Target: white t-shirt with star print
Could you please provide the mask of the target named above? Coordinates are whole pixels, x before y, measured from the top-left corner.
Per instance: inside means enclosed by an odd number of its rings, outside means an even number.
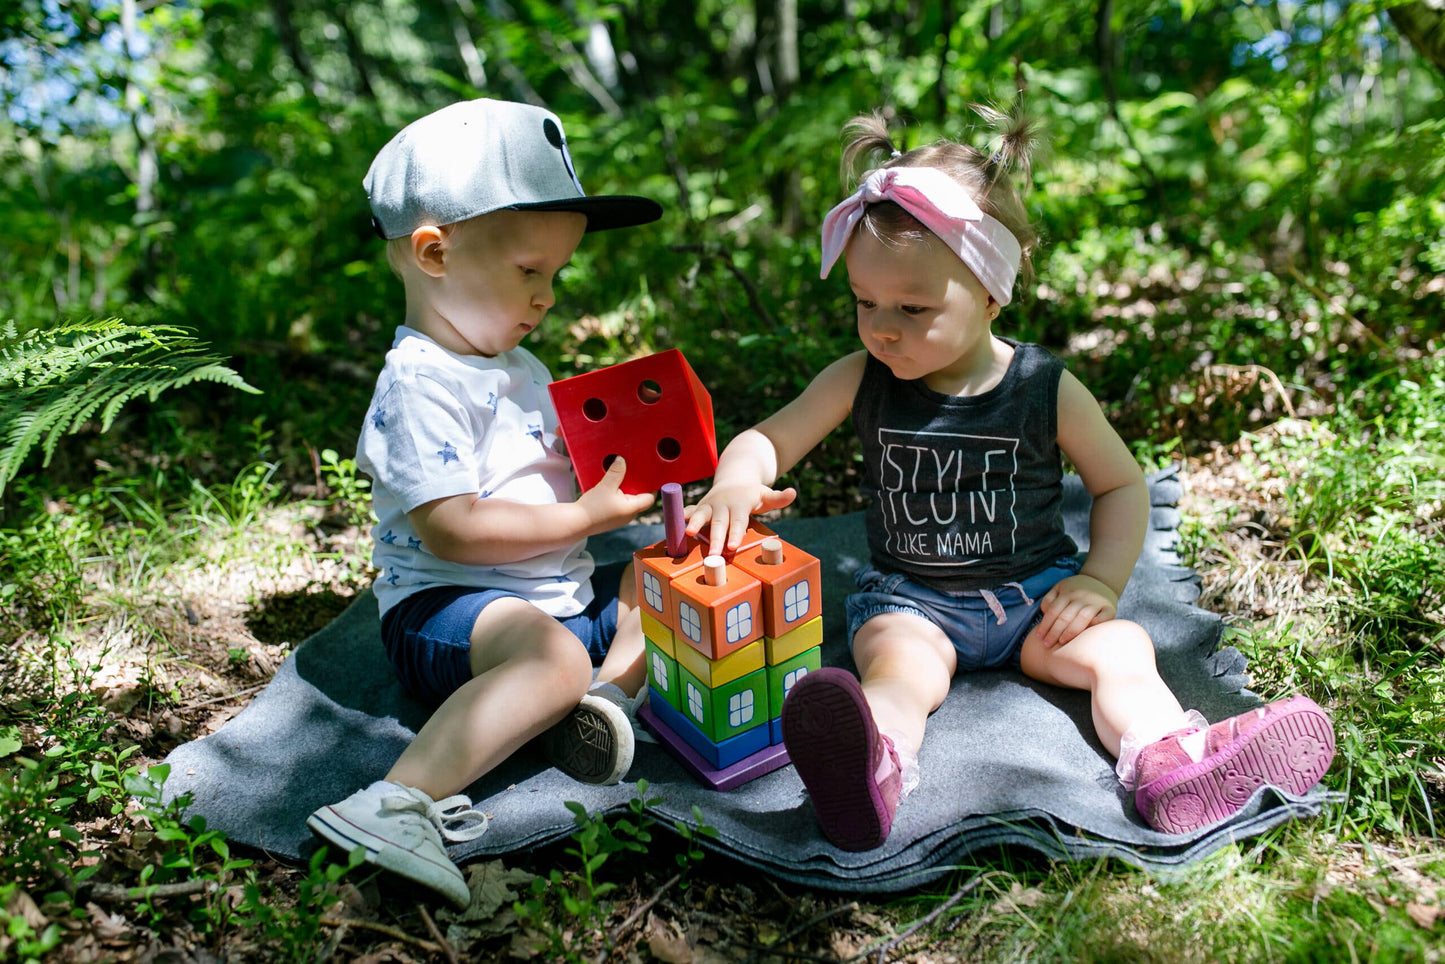
[[[456,355],[417,331],[400,325],[376,386],[358,444],[357,467],[372,477],[373,509],[379,521],[374,530],[373,564],[381,571],[373,586],[382,614],[408,596],[426,589],[448,585],[502,589],[518,594],[555,618],[579,614],[593,598],[589,578],[595,566],[584,541],[515,563],[476,567],[441,560],[426,550],[405,513],[435,499],[465,494],[532,504],[550,504],[575,500],[577,489],[572,468],[558,441],[558,420],[546,387],[551,380],[546,367],[521,346],[492,358]]]

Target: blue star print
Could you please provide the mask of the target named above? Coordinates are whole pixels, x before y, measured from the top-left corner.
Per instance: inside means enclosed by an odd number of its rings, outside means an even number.
[[[492,414],[496,415],[498,406],[498,396],[493,392],[489,392],[487,396],[487,403],[491,410]]]
[[[386,427],[385,417],[386,413],[384,409],[378,409],[372,416],[372,421],[375,428],[379,430]]]
[[[454,446],[449,442],[445,442],[443,448],[436,453],[442,458],[444,467],[451,461],[459,461],[459,456]]]
[[[529,424],[526,431],[536,440],[540,442],[542,439],[543,433],[541,425],[533,425]]]
[[[421,547],[422,543],[419,538],[410,535],[407,540],[407,547],[410,549],[417,549]]]
[[[392,530],[389,529],[384,536],[380,537],[380,541],[388,545],[394,545],[397,537]]]
[[[389,574],[386,578],[386,581],[390,584],[394,586],[396,585],[399,579],[399,575],[395,568],[389,566],[387,570]]]

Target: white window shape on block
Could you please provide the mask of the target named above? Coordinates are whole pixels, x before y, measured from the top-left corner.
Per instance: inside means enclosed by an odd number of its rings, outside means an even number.
[[[652,653],[652,672],[653,680],[659,690],[665,692],[669,689],[668,671],[666,662],[660,653]]]
[[[783,694],[785,698],[797,681],[807,675],[809,671],[808,667],[803,666],[786,673],[783,680]]]
[[[695,642],[701,642],[701,623],[700,616],[697,610],[683,601],[680,605],[679,619],[680,629],[687,638]]]
[[[706,723],[705,718],[703,700],[701,691],[689,681],[686,685],[687,702],[690,716],[701,725]]]
[[[754,708],[755,698],[752,690],[745,690],[729,697],[728,709],[730,726],[736,728],[751,722],[754,716]]]
[[[735,643],[747,637],[752,631],[752,612],[750,602],[745,601],[729,610],[726,615],[726,635],[728,643]]]
[[[655,573],[649,572],[643,572],[643,584],[645,600],[648,606],[654,610],[660,612],[664,611],[663,606],[662,586],[661,581]]]
[[[784,617],[787,622],[792,622],[799,619],[808,612],[810,601],[809,583],[805,580],[786,588],[784,595]]]

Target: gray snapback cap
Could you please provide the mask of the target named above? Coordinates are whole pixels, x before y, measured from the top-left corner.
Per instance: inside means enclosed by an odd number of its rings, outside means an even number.
[[[377,232],[386,240],[408,236],[420,225],[454,223],[502,209],[574,211],[587,215],[587,232],[649,223],[661,217],[661,206],[650,199],[633,196],[586,196],[576,175],[559,118],[545,108],[487,98],[456,103],[418,119],[397,133],[376,155],[364,180]]]

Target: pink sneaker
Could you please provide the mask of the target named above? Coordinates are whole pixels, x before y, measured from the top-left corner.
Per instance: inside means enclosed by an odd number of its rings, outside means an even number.
[[[1168,833],[1187,833],[1219,821],[1239,811],[1260,785],[1268,784],[1297,795],[1317,785],[1333,759],[1335,742],[1332,725],[1324,710],[1306,697],[1294,697],[1215,723],[1204,736],[1203,756],[1197,762],[1180,742],[1198,730],[1181,730],[1141,749],[1137,763],[1136,810],[1153,829]]]
[[[782,715],[783,743],[810,797],[824,836],[841,850],[862,851],[880,846],[888,837],[900,797],[901,767],[891,740],[879,734],[859,682],[852,674],[838,668],[826,667],[809,673],[794,685],[785,702]]]

